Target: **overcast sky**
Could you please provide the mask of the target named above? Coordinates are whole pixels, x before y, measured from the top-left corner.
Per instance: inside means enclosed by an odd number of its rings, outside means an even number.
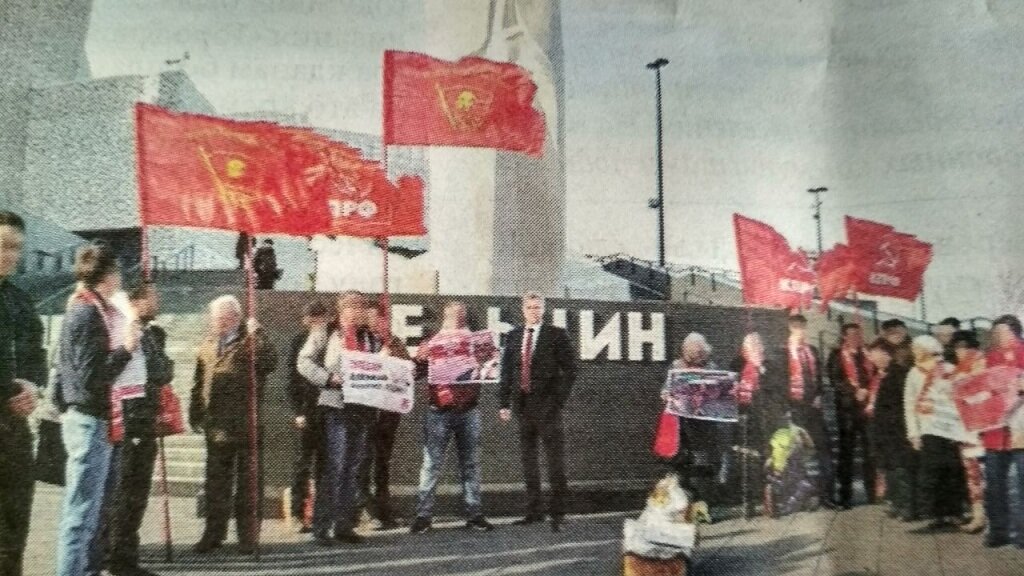
[[[1008,270],[1022,270],[1022,125],[1024,109],[1024,6],[1013,0],[694,0],[564,0],[563,11],[566,81],[567,208],[568,248],[572,253],[623,253],[655,257],[655,214],[645,206],[654,189],[654,82],[644,63],[661,55],[672,62],[663,70],[668,260],[736,269],[730,214],[737,211],[774,225],[796,245],[812,249],[816,243],[807,187],[828,186],[823,215],[825,245],[843,240],[843,213],[884,221],[935,244],[936,254],[926,287],[930,320],[946,314],[990,316],[1003,310],[995,276]],[[158,72],[164,60],[191,53],[185,70],[220,113],[265,110],[308,113],[314,125],[379,134],[381,53],[386,49],[425,50],[422,0],[150,0],[131,2],[96,0],[87,46],[93,76]]]

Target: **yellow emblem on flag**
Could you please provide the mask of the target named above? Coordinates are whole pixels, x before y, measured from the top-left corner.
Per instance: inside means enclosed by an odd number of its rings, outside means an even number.
[[[258,192],[250,187],[252,175],[248,169],[248,163],[238,154],[215,152],[211,153],[202,145],[198,145],[197,150],[205,165],[220,197],[225,206],[247,208],[258,196]]]
[[[435,88],[438,98],[439,106],[446,119],[452,128],[459,131],[474,131],[479,129],[485,122],[490,111],[493,95],[478,88],[457,85],[442,87],[439,83],[435,83]]]

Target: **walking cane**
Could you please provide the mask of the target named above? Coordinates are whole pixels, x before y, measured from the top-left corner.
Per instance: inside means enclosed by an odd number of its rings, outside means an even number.
[[[168,563],[173,562],[173,554],[172,537],[170,515],[170,508],[169,493],[167,479],[166,456],[165,451],[164,440],[162,437],[158,439],[158,445],[160,466],[161,486],[163,517],[163,532],[165,544],[165,558]]]
[[[745,520],[749,520],[747,512],[748,508],[748,493],[747,489],[748,481],[748,454],[742,452],[741,471],[742,510]],[[745,448],[749,448],[748,442],[747,417],[746,413],[739,415],[741,427],[742,445]]]

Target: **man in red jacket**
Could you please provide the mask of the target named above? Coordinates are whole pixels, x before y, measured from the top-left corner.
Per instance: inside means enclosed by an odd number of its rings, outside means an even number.
[[[1024,430],[1011,430],[1009,426],[981,433],[981,439],[986,451],[985,464],[985,508],[990,521],[988,534],[985,540],[985,547],[995,548],[1009,544],[1010,518],[1016,518],[1016,546],[1024,550],[1024,504],[1018,504],[1018,509],[1011,515],[1009,494],[1009,472],[1011,464],[1015,464],[1018,495],[1024,493]],[[1024,369],[1024,344],[1021,321],[1014,315],[1004,315],[994,320],[991,331],[992,345],[986,358],[988,367],[999,366],[1011,366]]]

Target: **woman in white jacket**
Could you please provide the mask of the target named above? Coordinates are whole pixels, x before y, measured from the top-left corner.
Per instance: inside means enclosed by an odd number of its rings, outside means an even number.
[[[963,499],[963,471],[959,458],[957,443],[953,440],[929,433],[934,416],[936,400],[950,396],[952,391],[951,377],[951,367],[942,361],[943,347],[933,336],[917,336],[913,341],[912,348],[915,364],[908,374],[904,391],[904,409],[908,439],[921,458],[921,481],[923,490],[928,500],[926,509],[934,519],[923,531],[934,532],[957,529]]]

